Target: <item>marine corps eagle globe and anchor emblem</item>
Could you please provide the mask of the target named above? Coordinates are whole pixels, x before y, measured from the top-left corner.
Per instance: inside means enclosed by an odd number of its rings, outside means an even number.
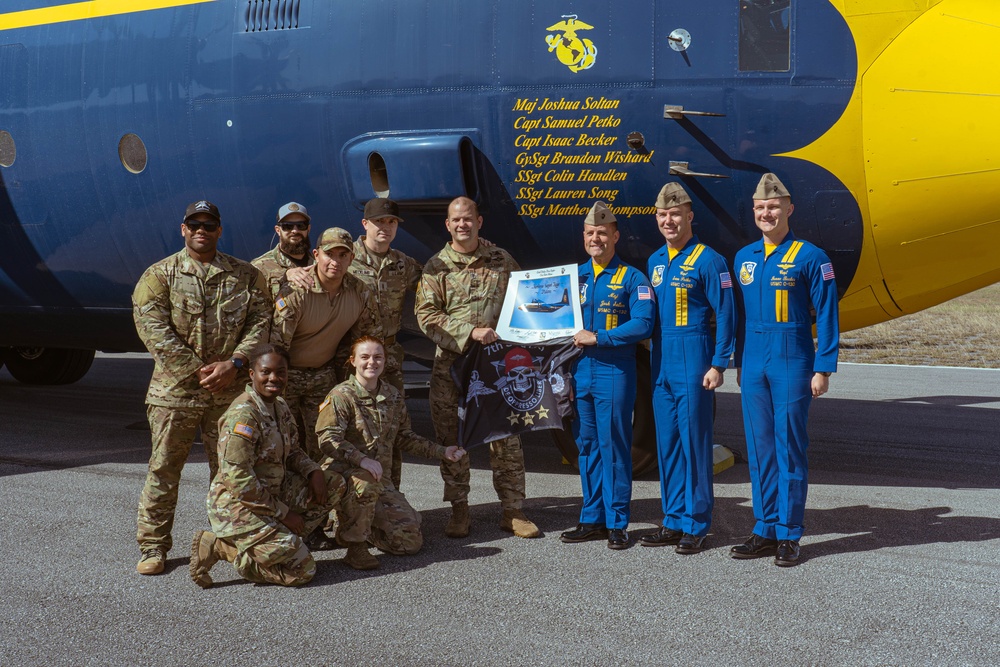
[[[577,37],[576,30],[593,30],[592,26],[577,20],[578,15],[561,15],[563,20],[547,28],[550,33],[544,37],[550,52],[555,52],[559,61],[575,73],[592,67],[596,61],[597,49],[593,42],[589,39]],[[561,31],[561,33],[551,34],[556,31]]]

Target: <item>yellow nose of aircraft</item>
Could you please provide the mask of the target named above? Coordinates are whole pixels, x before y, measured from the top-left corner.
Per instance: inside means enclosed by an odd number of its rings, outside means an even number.
[[[866,222],[864,247],[855,277],[840,302],[842,331],[926,308],[1000,280],[1000,66],[1000,2],[977,0],[829,0],[842,12],[854,37],[858,60],[857,87],[843,116],[821,139],[789,155],[815,162],[835,173],[856,197]]]

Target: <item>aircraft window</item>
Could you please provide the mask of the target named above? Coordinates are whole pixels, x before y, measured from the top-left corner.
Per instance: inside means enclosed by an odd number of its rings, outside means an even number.
[[[741,6],[739,24],[739,71],[767,71],[774,72],[790,70],[790,0],[741,0]]]
[[[378,152],[374,152],[369,155],[368,161],[371,183],[374,194],[378,197],[385,198],[389,197],[389,193],[390,189],[386,165],[383,157]]]
[[[251,32],[293,29],[298,28],[300,0],[244,0],[245,4],[244,10],[245,32]]]
[[[0,166],[4,167],[8,167],[12,166],[16,158],[16,145],[10,133],[6,131],[0,131]]]
[[[120,141],[118,147],[118,151],[120,159],[124,167],[130,172],[134,174],[139,174],[146,168],[147,162],[147,153],[146,148],[142,140],[136,134],[128,133],[123,136]]]

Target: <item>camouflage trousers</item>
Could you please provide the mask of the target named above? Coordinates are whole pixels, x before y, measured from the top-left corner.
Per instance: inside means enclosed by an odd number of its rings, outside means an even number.
[[[256,583],[269,583],[287,586],[297,586],[305,584],[312,580],[316,572],[316,563],[301,537],[290,531],[284,525],[278,526],[266,526],[251,532],[228,538],[218,538],[235,549],[236,553],[232,562],[236,570],[243,578]]]
[[[433,365],[429,397],[432,418],[438,442],[445,447],[457,445],[459,392],[451,378],[450,369],[458,355],[439,350]],[[522,447],[518,435],[489,443],[491,468],[493,472],[493,484],[503,509],[520,509],[525,495],[525,471]],[[453,502],[467,501],[470,487],[470,465],[468,455],[456,462],[442,460],[440,468],[444,486],[443,500]]]
[[[422,546],[421,516],[407,501],[403,494],[389,485],[375,481],[369,472],[360,468],[348,468],[343,473],[349,487],[340,506],[338,536],[342,542],[367,542],[384,552],[396,555],[416,554]]]
[[[405,400],[404,381],[402,366],[404,352],[400,343],[394,342],[386,348],[386,366],[381,378],[399,390]],[[391,468],[389,476],[395,488],[400,490],[402,462],[402,450],[393,447]]]
[[[316,369],[289,369],[284,397],[296,421],[300,436],[300,443],[305,452],[315,461],[320,461],[324,457],[320,454],[316,429],[319,407],[329,392],[338,382],[333,365]]]
[[[140,497],[137,519],[137,540],[141,549],[158,548],[168,552],[172,546],[172,530],[181,474],[199,427],[210,468],[210,478],[214,478],[218,468],[218,422],[229,405],[192,408],[176,408],[149,405],[146,409],[151,431],[152,449],[146,481]]]
[[[274,521],[269,525],[238,535],[219,539],[236,549],[231,562],[239,574],[247,580],[257,583],[269,583],[287,586],[298,586],[309,582],[316,574],[316,564],[301,536],[294,533],[279,521]],[[346,484],[342,476],[333,472],[324,472],[327,484],[327,502],[321,505],[309,502],[309,487],[307,478],[288,470],[280,491],[280,498],[293,511],[303,516],[304,536],[308,535],[325,520],[330,510],[341,503],[345,494]]]

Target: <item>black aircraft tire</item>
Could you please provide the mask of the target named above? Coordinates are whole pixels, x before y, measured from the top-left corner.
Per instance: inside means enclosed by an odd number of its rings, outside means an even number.
[[[655,426],[653,411],[649,352],[640,345],[637,351],[637,396],[633,419],[633,439],[631,452],[633,475],[639,476],[657,465]],[[571,431],[568,427],[567,430],[555,430],[551,431],[555,444],[563,456],[572,466],[577,467],[579,452]]]
[[[94,350],[50,348],[11,348],[6,359],[6,366],[13,377],[21,383],[31,385],[61,385],[74,383],[82,378],[91,367],[95,354]]]

